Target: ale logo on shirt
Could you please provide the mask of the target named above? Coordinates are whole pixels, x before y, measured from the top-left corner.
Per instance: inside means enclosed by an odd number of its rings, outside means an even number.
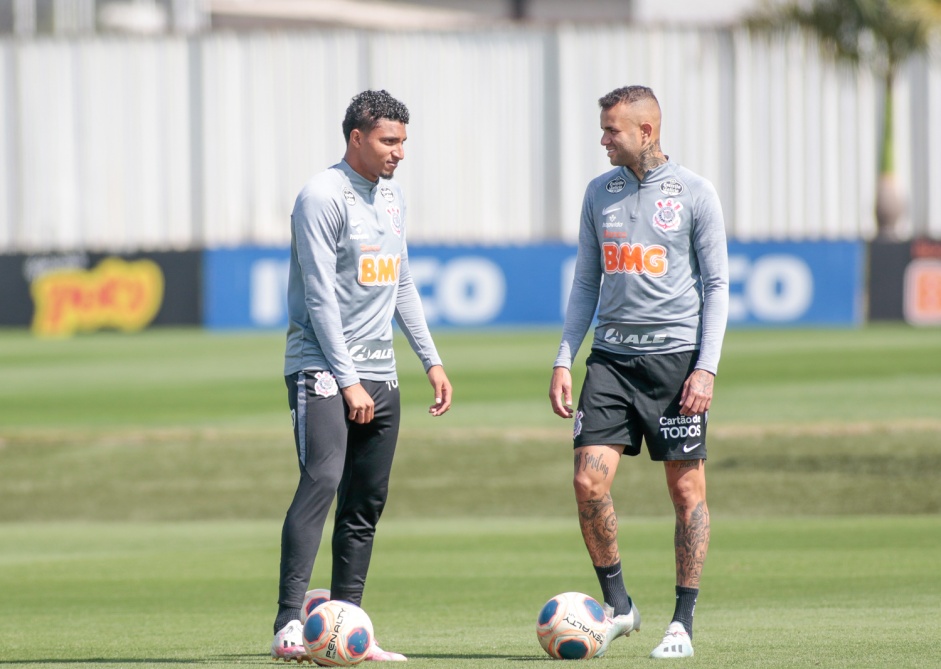
[[[379,190],[380,194],[386,201],[391,202],[395,199],[394,193],[392,189],[387,186],[382,186]]]
[[[632,274],[644,274],[655,277],[666,275],[668,264],[665,247],[658,245],[645,246],[640,244],[605,242],[602,247],[605,268],[605,272],[609,274],[625,273]]]
[[[355,195],[351,189],[345,186],[342,191],[344,199],[348,205],[353,206],[356,204],[356,200]]]
[[[401,259],[400,255],[382,254],[362,254],[359,259],[358,282],[364,286],[387,286],[396,285],[398,281]]]

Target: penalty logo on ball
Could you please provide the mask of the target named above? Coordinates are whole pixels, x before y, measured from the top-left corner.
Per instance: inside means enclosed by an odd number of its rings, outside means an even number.
[[[330,600],[322,603],[311,610],[304,623],[303,632],[303,643],[312,661],[321,666],[354,666],[365,660],[374,639],[373,627],[370,619],[363,609],[348,602],[337,600]]]
[[[590,596],[576,592],[566,592],[555,596],[548,600],[540,611],[537,621],[537,635],[542,648],[552,657],[558,659],[586,659],[594,657],[604,643],[606,633],[605,614],[602,606]]]

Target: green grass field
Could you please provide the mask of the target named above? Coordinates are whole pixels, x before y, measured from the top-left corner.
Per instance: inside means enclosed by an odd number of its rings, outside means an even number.
[[[280,522],[292,494],[296,473],[281,367],[282,334],[213,334],[191,330],[153,330],[137,335],[102,334],[47,342],[16,331],[0,332],[0,667],[272,666],[267,654],[276,595]],[[709,491],[713,537],[696,618],[696,656],[681,663],[698,667],[938,667],[941,663],[941,485],[941,331],[888,326],[851,330],[731,331],[727,337],[710,425]],[[443,332],[435,335],[455,389],[455,407],[442,419],[426,415],[431,392],[413,356],[400,346],[403,426],[389,506],[379,532],[365,603],[384,645],[410,655],[412,667],[518,667],[550,662],[536,643],[533,621],[542,603],[557,591],[598,589],[577,528],[570,485],[570,423],[551,414],[546,393],[559,332],[536,330],[519,332]],[[596,667],[644,666],[672,612],[672,513],[660,468],[644,456],[622,463],[615,487],[627,584],[643,613],[642,633],[617,642]],[[311,585],[328,586],[329,554],[322,551]]]

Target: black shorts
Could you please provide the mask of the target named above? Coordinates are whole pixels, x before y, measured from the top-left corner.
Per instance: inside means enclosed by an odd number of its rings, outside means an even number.
[[[685,381],[693,371],[698,357],[698,351],[676,353],[618,356],[593,350],[586,361],[587,372],[579,399],[574,428],[574,446],[605,445],[625,445],[624,455],[639,455],[643,438],[652,460],[659,461],[706,459],[706,432],[708,412],[686,417],[679,413],[680,398]]]

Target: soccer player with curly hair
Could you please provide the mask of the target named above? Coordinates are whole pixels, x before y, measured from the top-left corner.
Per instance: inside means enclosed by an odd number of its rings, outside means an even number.
[[[452,389],[428,329],[417,289],[410,273],[406,241],[406,202],[400,186],[391,178],[404,155],[409,109],[386,91],[367,91],[353,97],[341,125],[347,146],[343,160],[315,176],[299,191],[291,218],[292,241],[287,293],[289,319],[284,371],[292,417],[300,478],[282,528],[278,610],[271,649],[272,658],[290,661],[308,659],[302,637],[300,613],[330,506],[337,499],[332,540],[331,598],[361,604],[377,524],[385,504],[400,420],[400,399],[393,345],[393,317],[422,363],[433,390],[432,416],[441,416],[450,408]],[[405,661],[405,655],[384,651],[374,643],[365,659],[383,661]]]

